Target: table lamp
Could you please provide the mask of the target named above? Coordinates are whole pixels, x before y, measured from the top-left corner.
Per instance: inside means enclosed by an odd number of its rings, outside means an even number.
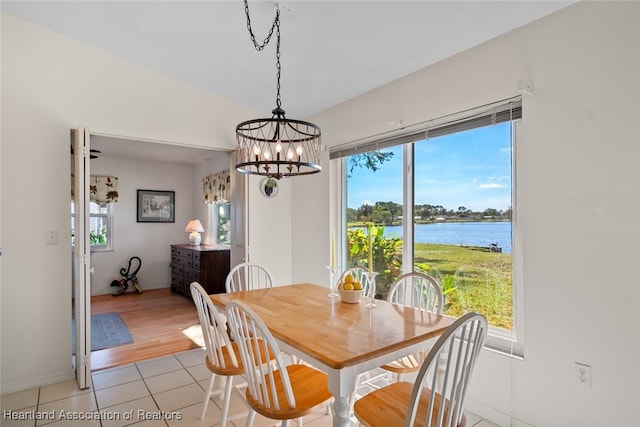
[[[190,232],[189,241],[191,245],[200,245],[201,241],[201,237],[200,232],[204,232],[204,229],[200,221],[196,219],[190,221],[185,228],[185,232]]]

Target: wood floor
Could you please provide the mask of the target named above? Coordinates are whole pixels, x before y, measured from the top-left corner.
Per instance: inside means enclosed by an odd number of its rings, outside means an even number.
[[[105,295],[92,297],[91,310],[93,314],[113,312],[119,313],[127,326],[133,338],[134,343],[97,351],[91,352],[91,367],[93,371],[127,364],[197,348],[204,345],[196,309],[191,299],[184,295],[172,292],[167,288],[162,289],[146,290],[139,294],[135,292],[128,292],[119,296]]]

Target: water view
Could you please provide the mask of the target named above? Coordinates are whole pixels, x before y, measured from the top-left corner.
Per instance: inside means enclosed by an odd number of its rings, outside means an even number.
[[[487,247],[494,243],[501,249],[503,253],[512,253],[512,243],[511,238],[512,226],[511,222],[440,222],[442,223],[420,224],[414,225],[414,237],[415,243],[430,243]],[[390,237],[397,237],[402,235],[402,226],[385,226],[385,236]]]

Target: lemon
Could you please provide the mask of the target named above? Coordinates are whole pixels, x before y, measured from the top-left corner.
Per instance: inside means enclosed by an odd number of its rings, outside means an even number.
[[[349,284],[354,282],[354,279],[352,275],[350,274],[348,274],[344,279],[345,284]]]
[[[344,291],[345,290],[352,291],[354,290],[354,285],[351,283],[345,283],[343,286]]]
[[[357,290],[362,290],[363,288],[362,284],[360,282],[356,281],[353,284],[354,289]]]

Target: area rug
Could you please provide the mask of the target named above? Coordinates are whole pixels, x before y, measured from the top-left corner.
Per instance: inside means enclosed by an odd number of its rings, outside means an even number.
[[[91,351],[95,351],[113,347],[132,343],[133,339],[127,327],[118,313],[111,313],[97,314],[91,316]],[[74,355],[75,353],[75,318],[72,322],[72,349]]]

